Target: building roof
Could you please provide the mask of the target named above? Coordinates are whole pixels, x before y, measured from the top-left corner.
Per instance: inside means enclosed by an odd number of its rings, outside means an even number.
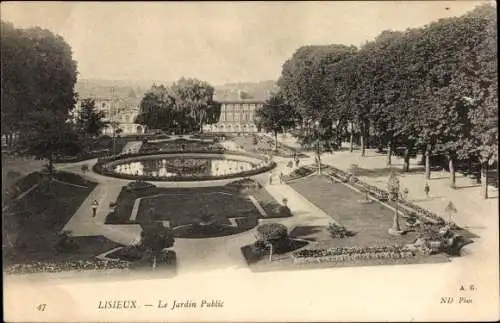
[[[223,100],[217,101],[224,104],[226,104],[230,103],[235,104],[242,104],[246,103],[255,104],[262,104],[266,101],[263,100],[249,99],[247,100]]]

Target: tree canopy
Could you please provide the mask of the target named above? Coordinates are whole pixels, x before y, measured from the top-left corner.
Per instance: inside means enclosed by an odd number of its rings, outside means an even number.
[[[368,139],[375,140],[380,147],[386,145],[388,149],[388,164],[396,145],[406,146],[404,170],[409,170],[409,157],[412,150],[425,152],[427,169],[429,174],[429,156],[435,153],[448,157],[450,174],[450,186],[455,186],[455,163],[461,159],[480,159],[482,164],[498,162],[498,115],[496,49],[496,11],[492,5],[483,5],[460,17],[441,19],[419,28],[414,28],[403,31],[384,31],[375,38],[358,48],[343,45],[307,46],[300,47],[283,65],[281,76],[278,82],[284,101],[294,109],[302,121],[303,130],[299,136],[304,145],[320,147],[318,139],[325,144],[324,150],[339,148],[343,138],[354,133],[359,137],[362,156]]]
[[[159,129],[182,132],[186,130],[202,130],[204,124],[214,122],[218,119],[214,116],[220,111],[219,105],[213,100],[214,88],[207,82],[192,78],[182,78],[169,87],[161,85],[153,85],[150,90],[146,92],[140,104],[140,113],[136,121],[153,129]]]

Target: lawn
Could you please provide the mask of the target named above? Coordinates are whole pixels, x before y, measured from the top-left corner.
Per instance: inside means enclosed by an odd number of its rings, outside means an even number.
[[[310,176],[288,183],[291,187],[321,209],[335,221],[354,233],[354,236],[342,238],[332,238],[326,226],[304,226],[298,225],[292,228],[289,233],[290,241],[307,243],[299,248],[310,249],[340,248],[387,247],[409,244],[415,241],[417,233],[413,231],[409,231],[400,236],[389,235],[388,230],[392,225],[394,212],[381,204],[376,202],[366,202],[361,194],[340,183],[333,183],[325,176]],[[289,251],[279,254],[274,254],[272,263],[268,263],[268,254],[262,255],[256,255],[252,250],[252,245],[242,246],[242,252],[250,268],[255,271],[289,270],[309,268],[318,268],[379,265],[428,263],[448,261],[448,257],[442,253],[426,256],[417,253],[412,257],[405,258],[367,259],[348,259],[338,262],[294,264],[291,255],[293,251],[298,249],[294,247]],[[405,220],[400,217],[400,225],[402,229],[406,229]]]
[[[49,184],[41,184],[22,199],[12,203],[4,214],[4,237],[8,234],[14,242],[12,247],[4,249],[5,260],[7,264],[18,263],[27,263],[35,261],[56,261],[77,259],[79,260],[92,259],[100,253],[115,246],[115,244],[102,237],[90,237],[74,238],[77,247],[70,253],[58,253],[54,247],[58,239],[58,234],[73,215],[81,204],[95,187],[95,183],[87,183],[87,187],[80,187],[59,182],[53,182]]]
[[[151,210],[153,210],[152,221],[168,221],[172,227],[176,228],[174,232],[179,237],[195,237],[220,236],[238,233],[248,230],[256,226],[259,218],[263,217],[247,194],[254,197],[262,207],[270,218],[283,216],[278,209],[279,204],[262,188],[245,189],[244,184],[239,180],[224,186],[191,188],[161,188],[155,187],[131,190],[126,187],[122,188],[114,211],[107,216],[106,224],[117,224],[138,223],[149,220]],[[142,198],[135,221],[131,221],[130,217],[137,198]],[[198,224],[205,222],[213,222],[217,228]]]
[[[340,183],[331,183],[328,178],[321,176],[311,176],[290,183],[289,185],[339,223],[355,233],[355,236],[347,238],[334,240],[335,247],[345,247],[384,246],[398,244],[404,244],[413,242],[416,237],[416,232],[409,232],[401,236],[394,236],[389,234],[388,230],[392,225],[394,212],[386,207],[376,202],[370,203],[361,203],[364,199],[362,195],[354,191],[348,187]],[[331,245],[332,241],[325,228],[297,227],[291,234],[304,239],[314,239],[321,245]],[[404,228],[404,220],[400,218],[400,226]]]

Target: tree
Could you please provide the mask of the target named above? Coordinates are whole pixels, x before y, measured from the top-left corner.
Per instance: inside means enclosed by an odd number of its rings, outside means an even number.
[[[91,137],[95,137],[101,134],[102,129],[106,127],[109,123],[103,120],[105,117],[105,113],[102,111],[98,111],[98,110],[95,104],[95,100],[91,98],[87,98],[82,100],[76,119],[75,125],[78,132],[82,134],[86,138],[90,135]]]
[[[170,228],[166,227],[160,222],[154,222],[152,223],[142,223],[141,244],[145,249],[149,251],[152,257],[152,268],[156,268],[157,263],[157,259],[162,253],[165,248],[171,248],[174,244],[174,237],[173,232]]]
[[[170,93],[174,99],[176,111],[181,112],[180,117],[179,124],[189,126],[189,122],[187,123],[184,121],[190,121],[191,118],[202,133],[203,129],[203,126],[207,119],[209,109],[214,105],[213,99],[214,89],[209,83],[193,78],[181,78],[170,87]]]
[[[33,154],[37,157],[49,158],[49,167],[52,168],[54,153],[65,153],[79,150],[76,135],[66,123],[70,112],[74,107],[75,103],[76,63],[72,58],[71,48],[62,37],[55,35],[48,30],[39,28],[20,29],[14,28],[12,24],[2,22],[1,39],[2,43],[1,50],[2,62],[1,66],[2,90],[2,133],[10,137],[9,143],[12,143],[13,134],[17,134],[19,150],[27,154]]]
[[[273,133],[275,138],[275,150],[278,150],[278,133],[283,133],[287,129],[292,128],[295,124],[296,116],[296,112],[290,105],[286,104],[280,93],[269,98],[260,109],[256,110],[256,117],[258,126],[266,131]]]
[[[55,113],[49,110],[43,110],[30,113],[24,121],[26,125],[19,140],[19,145],[21,153],[33,155],[38,159],[48,159],[48,168],[52,173],[53,169],[53,163],[56,155],[70,155],[74,156],[80,152],[82,148],[77,134],[74,130],[72,125],[67,120],[67,116],[60,112]]]
[[[76,63],[72,58],[71,48],[62,37],[55,35],[48,30],[39,28],[20,29],[14,28],[12,24],[2,22],[1,35],[1,52],[2,60],[1,69],[2,133],[10,138],[9,143],[12,144],[13,135],[20,132],[26,124],[27,114],[45,109],[66,114],[74,107],[75,101],[74,87],[77,75]]]
[[[316,156],[318,169],[318,174],[322,174],[321,165],[321,154],[327,152],[332,152],[337,149],[335,137],[336,133],[331,126],[330,120],[317,120],[315,121],[311,120],[298,132],[297,136],[302,147],[313,150]]]
[[[121,131],[121,129],[119,127],[119,123],[116,121],[113,121],[109,122],[109,125],[112,129],[112,142],[113,140],[112,147],[112,151],[113,155],[116,155],[116,137]]]

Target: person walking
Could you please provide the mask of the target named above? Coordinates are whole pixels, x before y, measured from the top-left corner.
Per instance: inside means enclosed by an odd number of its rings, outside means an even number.
[[[429,182],[426,182],[424,187],[424,191],[426,195],[427,199],[429,196],[430,191],[430,187],[428,183]]]
[[[297,157],[295,159],[295,167],[298,168],[299,166],[300,159]]]
[[[280,172],[279,177],[280,184],[284,183],[283,182],[283,176],[284,178],[283,172]]]
[[[92,203],[92,215],[93,213],[92,217],[96,217],[96,212],[99,204],[98,204],[97,200],[94,200]]]
[[[408,196],[409,192],[408,188],[404,188],[403,193],[403,199],[406,200]]]
[[[272,185],[272,173],[269,173],[269,176],[268,181],[269,185]]]

